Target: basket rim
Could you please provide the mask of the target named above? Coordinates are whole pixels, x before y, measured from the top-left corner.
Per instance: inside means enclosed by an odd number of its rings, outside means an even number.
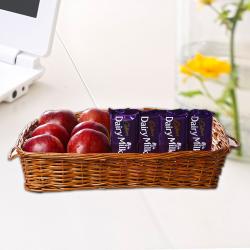
[[[182,157],[184,156],[189,157],[187,156],[194,157],[205,157],[218,154],[224,153],[228,153],[229,149],[229,148],[226,147],[218,150],[210,151],[190,151],[192,150],[175,152],[155,153],[146,154],[136,153],[127,153],[123,154],[113,153],[88,153],[84,154],[74,153],[38,153],[28,152],[24,151],[18,147],[16,149],[18,153],[18,156],[24,156],[33,158],[40,158],[47,159],[45,158],[67,159],[71,158],[78,159],[87,159],[85,158],[91,159],[96,158],[94,159],[101,158],[113,158],[115,157],[120,159],[125,158],[142,159],[140,158],[146,159],[159,158],[157,159],[164,158],[175,158],[181,155]]]

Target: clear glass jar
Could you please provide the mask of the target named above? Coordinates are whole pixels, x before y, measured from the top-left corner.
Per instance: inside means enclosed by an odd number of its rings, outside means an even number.
[[[187,76],[180,73],[179,66],[185,64],[189,59],[194,57],[198,53],[207,56],[215,57],[221,60],[225,60],[229,61],[230,54],[229,35],[225,27],[218,22],[218,15],[208,6],[203,6],[199,5],[197,0],[177,0],[178,20],[178,37],[177,41],[178,63],[178,70],[176,84],[177,95],[176,99],[179,105],[186,108],[204,108],[212,110],[218,113],[221,111],[219,106],[215,102],[203,95],[198,95],[185,96],[180,93],[199,93],[196,91],[204,91],[198,80]],[[250,34],[249,30],[250,26],[250,11],[244,14],[243,20],[238,24],[236,35],[236,61],[239,71],[239,84],[236,92],[238,101],[239,116],[240,124],[242,151],[242,156],[236,158],[238,159],[250,161],[250,109],[248,103],[250,103]],[[220,84],[216,84],[213,80],[207,80],[205,84],[207,89],[214,99],[219,99],[222,94],[229,79],[229,75],[225,75],[220,78]],[[229,133],[233,135],[232,122],[230,118],[223,114],[219,117],[224,124]],[[226,0],[222,0],[217,3],[219,5],[230,2]]]

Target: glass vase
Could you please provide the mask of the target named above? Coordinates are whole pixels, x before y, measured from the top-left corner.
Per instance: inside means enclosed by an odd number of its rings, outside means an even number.
[[[229,61],[230,51],[228,34],[225,28],[216,20],[217,16],[208,6],[201,6],[194,0],[177,0],[178,20],[177,19],[178,27],[177,47],[178,57],[177,64],[176,96],[176,100],[179,106],[186,108],[203,108],[211,110],[220,115],[220,119],[229,134],[235,136],[231,119],[210,99],[203,95],[185,96],[181,94],[194,91],[203,91],[198,80],[193,78],[189,78],[180,73],[180,66],[199,53],[205,56],[211,56],[223,60]],[[237,153],[231,155],[233,158],[244,161],[250,161],[250,109],[247,104],[250,103],[250,32],[248,32],[250,24],[250,14],[246,14],[238,27],[236,35],[236,61],[239,73],[239,84],[236,91],[239,114],[239,120],[241,137],[242,153],[239,157]],[[217,84],[212,80],[206,82],[206,86],[213,99],[218,99],[223,93],[225,86],[229,80],[229,75],[225,75],[219,79],[221,84]],[[219,4],[230,2],[221,0]]]

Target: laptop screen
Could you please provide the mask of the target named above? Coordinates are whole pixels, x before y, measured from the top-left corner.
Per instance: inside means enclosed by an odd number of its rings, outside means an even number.
[[[19,14],[29,16],[35,18],[37,17],[39,6],[40,0],[0,0],[0,9],[7,11],[13,12]]]

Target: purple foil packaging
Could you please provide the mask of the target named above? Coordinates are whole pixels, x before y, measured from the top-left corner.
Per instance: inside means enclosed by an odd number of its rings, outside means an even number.
[[[110,130],[111,144],[112,152],[115,153],[138,153],[139,126],[140,111],[135,109],[109,109],[110,117],[110,126],[111,124]]]
[[[158,153],[159,151],[159,146],[160,124],[160,111],[156,110],[151,110],[153,111],[142,111],[140,112],[139,131],[139,153]]]
[[[211,150],[212,142],[212,132],[213,114],[212,112],[205,110],[192,110],[191,112],[190,110],[189,121],[189,133],[188,137],[189,145],[189,150],[198,151],[207,151]]]
[[[160,152],[171,152],[184,151],[188,149],[188,125],[189,111],[180,109],[176,110],[168,110],[164,112],[161,113],[161,123],[160,144]]]

